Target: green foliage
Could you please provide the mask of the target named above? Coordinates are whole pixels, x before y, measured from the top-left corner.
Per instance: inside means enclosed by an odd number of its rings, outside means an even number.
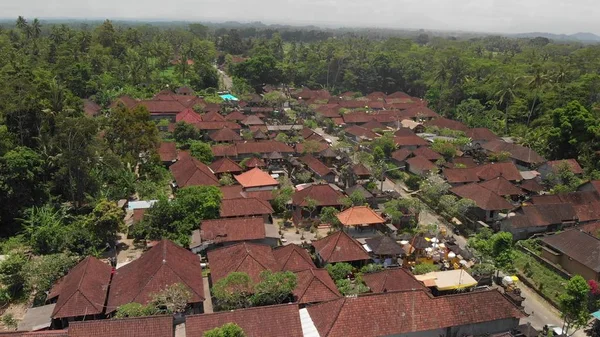
[[[158,312],[157,308],[152,304],[143,305],[139,303],[132,302],[119,306],[116,311],[114,318],[117,319],[121,319],[139,317],[149,316],[156,315]]]
[[[380,148],[383,152],[384,156],[383,158],[389,158],[392,152],[396,149],[396,145],[394,141],[393,135],[390,133],[384,133],[382,136],[375,139],[371,142],[371,148],[373,149],[373,153],[374,157],[376,148]],[[375,161],[379,161],[376,158]]]
[[[186,285],[182,283],[175,283],[153,294],[152,295],[151,305],[155,307],[160,313],[167,314],[172,314],[183,313],[186,309],[188,304],[192,298],[192,293]]]
[[[242,329],[237,325],[233,323],[227,323],[222,326],[215,328],[204,333],[203,337],[245,337],[246,335]]]
[[[201,134],[199,130],[191,124],[183,122],[176,123],[173,135],[178,144],[182,144],[190,142],[188,141],[198,140],[201,138]]]
[[[18,322],[14,317],[12,313],[7,313],[3,315],[2,314],[1,320],[4,326],[9,329],[16,329],[18,325]]]
[[[377,146],[373,148],[373,159],[375,162],[379,162],[385,159],[385,154],[381,147]]]
[[[473,266],[470,271],[473,276],[490,275],[494,274],[495,268],[493,264],[485,263],[480,263]]]
[[[342,295],[347,296],[357,295],[368,292],[370,289],[358,278],[354,280],[344,279],[336,280],[335,282],[336,286]]]
[[[342,225],[336,215],[340,212],[336,208],[332,207],[323,207],[320,214],[320,222],[326,224],[330,224],[333,228],[338,228]]]
[[[575,192],[577,189],[584,181],[574,174],[569,163],[564,161],[555,166],[554,172],[549,173],[546,179],[545,183],[550,187],[551,187],[550,192],[554,194],[558,193],[562,193]]]
[[[148,210],[144,220],[138,223],[134,226],[132,235],[137,239],[158,240],[163,238],[167,238],[177,242],[184,246],[189,244],[189,237],[192,231],[197,227],[201,220],[218,218],[222,196],[220,191],[217,187],[211,186],[191,186],[183,188],[178,191],[174,200],[161,199]]]
[[[507,232],[499,232],[491,236],[491,255],[493,259],[495,265],[497,269],[510,273],[510,272],[514,271],[514,257],[513,238],[511,233]]]
[[[219,183],[224,186],[230,186],[235,184],[236,182],[236,181],[232,176],[232,175],[228,173],[224,173],[219,180]]]
[[[190,153],[193,157],[206,164],[211,164],[214,158],[210,145],[206,143],[199,141],[189,141],[189,147]]]
[[[550,116],[551,120],[551,126],[548,130],[548,145],[551,156],[555,158],[576,158],[583,148],[593,144],[600,130],[600,126],[597,116],[596,117],[577,101],[571,101],[563,108],[555,109]]]
[[[27,258],[24,254],[15,252],[15,253],[9,255],[0,265],[0,284],[2,284],[3,289],[3,293],[7,294],[9,298],[4,298],[1,300],[10,300],[18,297],[23,289],[24,281],[23,270],[28,262]]]
[[[440,269],[440,265],[436,264],[423,263],[416,265],[413,270],[413,274],[418,275],[420,275],[425,274],[430,272],[439,271]]]
[[[437,139],[435,139],[432,145],[431,149],[436,152],[443,156],[446,160],[450,160],[456,156],[457,152],[456,146],[451,142],[444,141]]]
[[[501,152],[495,153],[490,153],[488,156],[488,160],[491,162],[503,162],[507,161],[510,157],[512,155],[508,152],[502,151]]]
[[[253,294],[251,300],[253,306],[271,305],[280,304],[289,299],[297,284],[297,278],[295,274],[289,271],[279,272],[273,272],[266,270],[261,273],[260,277],[261,279],[259,283],[255,285]]]
[[[242,308],[250,307],[251,305],[250,297],[252,293],[253,286],[252,281],[248,275],[248,274],[241,272],[232,272],[212,285],[212,293],[216,301],[215,305],[222,310],[232,310]]]
[[[146,108],[142,106],[137,107],[133,109],[129,109],[123,105],[119,105],[112,109],[106,121],[106,128],[105,137],[111,150],[128,162],[135,165],[141,156],[155,153],[159,143],[158,130],[155,124],[150,118],[150,114]]]
[[[383,270],[383,266],[379,264],[370,263],[362,267],[360,271],[363,274],[374,273]]]
[[[419,187],[424,198],[433,204],[437,204],[441,197],[446,194],[449,190],[451,186],[440,176],[435,174],[432,174],[426,179],[421,182]]]
[[[334,281],[342,280],[345,279],[352,273],[353,269],[352,265],[343,262],[341,263],[332,264],[328,264],[327,263],[326,268],[328,272]]]
[[[67,274],[70,269],[79,261],[79,257],[66,253],[45,255],[33,258],[26,263],[21,271],[24,281],[25,291],[35,294],[36,299],[41,305],[46,299],[46,295],[54,283],[63,276]]]
[[[561,316],[564,322],[564,329],[567,334],[570,332],[573,333],[577,330],[586,326],[591,316],[588,310],[587,304],[588,296],[590,289],[585,279],[579,275],[574,275],[568,282],[563,293],[559,298],[559,308],[561,312]]]
[[[281,186],[283,187],[274,191],[274,197],[271,203],[274,209],[275,213],[280,214],[286,210],[288,201],[291,201],[294,191],[293,187],[289,186]]]
[[[422,178],[416,175],[409,175],[407,179],[404,181],[408,188],[409,188],[412,190],[418,190],[420,187],[422,180],[423,182]]]

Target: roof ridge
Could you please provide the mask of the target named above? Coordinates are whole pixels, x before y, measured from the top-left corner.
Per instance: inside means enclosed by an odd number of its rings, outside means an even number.
[[[187,284],[178,272],[169,265],[164,265],[167,267],[180,279],[182,284],[184,284],[187,288],[193,290],[191,291],[197,294],[200,298],[205,300],[205,298],[204,294],[200,294],[198,293],[193,289],[187,285]]]
[[[139,290],[134,296],[132,301],[130,302],[135,302],[134,300],[139,296],[149,283],[153,280],[156,275],[165,264],[166,263],[160,263],[158,268],[154,271],[144,284],[143,286],[138,288]],[[163,252],[163,261],[166,261],[165,256],[164,257],[165,252]],[[158,244],[160,245],[162,242],[163,246],[165,241],[164,239]],[[153,249],[154,249],[159,246],[158,245],[148,251],[149,252]],[[139,258],[136,260],[139,261]]]

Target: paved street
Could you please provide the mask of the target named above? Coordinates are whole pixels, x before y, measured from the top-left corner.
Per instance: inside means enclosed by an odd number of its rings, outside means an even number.
[[[523,304],[526,312],[529,316],[521,320],[520,324],[525,324],[529,323],[534,329],[541,330],[544,325],[551,324],[558,326],[562,326],[562,321],[560,317],[560,313],[550,304],[542,298],[533,290],[521,283],[520,282],[519,287],[525,300]],[[464,249],[467,244],[467,239],[462,236],[454,234],[446,225],[446,222],[439,217],[435,212],[427,207],[420,214],[419,221],[420,225],[428,225],[433,224],[441,228],[446,228],[446,232],[454,237],[458,245]],[[406,191],[406,187],[401,183],[396,183],[386,178],[383,184],[383,190],[394,190],[400,194],[403,198],[414,198],[411,194]],[[314,131],[327,139],[331,139],[333,144],[338,141],[336,137],[326,134],[321,128]],[[581,330],[572,335],[575,337],[586,337],[585,331]]]

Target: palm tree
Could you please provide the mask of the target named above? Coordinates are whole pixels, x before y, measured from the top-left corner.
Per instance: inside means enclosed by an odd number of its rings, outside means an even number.
[[[25,31],[26,27],[28,26],[27,21],[23,16],[19,16],[16,22],[16,28],[21,29],[19,30]]]
[[[539,94],[539,89],[551,80],[549,78],[547,72],[543,71],[540,66],[536,66],[534,70],[534,74],[530,78],[528,85],[531,90],[534,91],[534,98],[528,117],[526,126],[529,126],[530,120],[534,110]]]
[[[40,21],[36,18],[35,18],[32,23],[31,30],[32,28],[33,38],[38,38],[41,34],[41,26]]]
[[[511,102],[516,98],[515,89],[519,86],[521,78],[513,75],[509,77],[505,77],[503,82],[502,87],[495,95],[498,105],[504,105],[505,111],[505,133],[508,134],[508,109]]]

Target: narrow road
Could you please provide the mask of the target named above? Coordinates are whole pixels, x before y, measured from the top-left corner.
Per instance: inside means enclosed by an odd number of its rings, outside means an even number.
[[[220,78],[223,85],[223,89],[227,91],[230,91],[233,85],[232,78],[228,76],[225,72],[221,70],[215,65],[213,66],[216,68]]]

